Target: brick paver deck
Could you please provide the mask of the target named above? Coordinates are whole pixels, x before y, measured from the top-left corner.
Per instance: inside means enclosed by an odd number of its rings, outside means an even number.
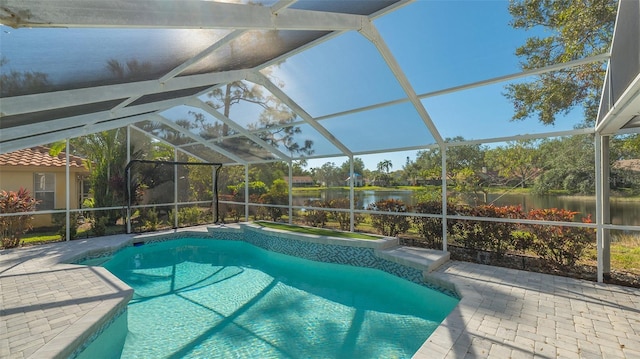
[[[413,358],[630,358],[640,358],[640,289],[598,283],[556,276],[470,263],[453,261],[444,265],[430,275],[437,279],[453,282],[463,297],[460,303]]]
[[[127,240],[128,236],[120,236],[45,245],[11,250],[0,251],[0,358],[66,358],[92,334],[127,304],[134,291],[103,268],[72,265],[62,263],[89,249],[117,245]]]
[[[452,282],[463,297],[461,302],[415,355],[417,359],[449,358],[640,358],[640,290],[561,277],[468,263],[451,261],[427,275],[434,280]],[[129,240],[130,236],[115,236],[4,251],[0,251],[0,358],[65,358],[94,331],[124,306],[132,295],[131,289],[102,268],[77,266],[61,263],[76,257],[81,253],[103,247],[116,247]]]

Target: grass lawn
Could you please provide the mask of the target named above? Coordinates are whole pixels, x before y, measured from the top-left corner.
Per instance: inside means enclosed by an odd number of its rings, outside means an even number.
[[[311,227],[305,227],[280,223],[258,221],[254,224],[269,228],[284,230],[299,233],[343,238],[356,239],[375,240],[381,238],[378,236],[374,236],[361,233],[346,232],[340,231],[336,231],[327,229]]]
[[[52,230],[53,231],[39,232],[31,232],[27,233],[22,236],[21,241],[22,245],[30,245],[48,243],[54,242],[58,242],[62,240],[61,236],[57,232]],[[77,230],[77,239],[91,237],[95,236],[92,232],[89,226],[81,227]],[[119,234],[123,233],[123,226],[107,226],[105,235],[110,235]]]
[[[635,274],[640,275],[640,235],[624,234],[612,235],[611,250],[611,270],[620,270]],[[597,253],[595,248],[587,251],[586,257],[590,258],[593,261],[597,260]]]

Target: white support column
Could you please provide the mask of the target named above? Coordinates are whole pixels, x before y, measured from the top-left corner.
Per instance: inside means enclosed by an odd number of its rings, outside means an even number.
[[[442,250],[447,252],[447,182],[446,175],[447,165],[446,156],[447,148],[446,144],[440,145],[441,157],[441,167],[442,189]]]
[[[611,224],[610,205],[610,170],[609,166],[610,146],[610,136],[601,136],[601,174],[602,196],[602,205],[601,209],[602,213],[602,225]],[[602,267],[603,275],[603,279],[609,279],[611,274],[610,241],[610,230],[605,228],[602,229],[603,259]]]
[[[602,136],[596,132],[594,140],[595,150],[595,179],[596,201],[596,206],[597,244],[597,280],[599,283],[603,282],[603,239],[604,235],[603,222],[603,188],[602,173],[603,175],[602,166]]]
[[[70,227],[71,222],[70,213],[70,156],[69,152],[70,152],[69,140],[68,138],[65,140],[66,144],[66,148],[65,150],[66,154],[65,159],[66,157],[66,168],[65,172],[66,176],[66,206],[65,204],[66,210],[65,216],[66,230],[66,241],[70,240]]]
[[[289,179],[288,182],[288,205],[289,217],[288,215],[289,221],[288,219],[289,224],[293,224],[293,210],[292,205],[293,197],[292,193],[293,183],[293,164],[291,160],[289,160],[288,165],[288,170],[289,168],[288,175]]]
[[[177,164],[174,164],[174,228],[178,228],[178,177]],[[174,161],[177,162],[178,160],[178,151],[176,147],[174,147]]]
[[[249,221],[249,166],[250,165],[246,164],[244,165],[245,169],[245,186],[244,190],[245,196],[244,195],[245,201],[245,221]]]
[[[219,198],[215,197],[216,195],[216,187],[218,186],[216,172],[217,172],[217,168],[215,167],[211,167],[212,173],[212,201],[211,205],[212,215],[212,221],[214,224],[218,224],[219,216],[218,209],[220,204],[216,205],[217,201],[218,203]],[[222,221],[219,223],[221,224],[224,222]]]
[[[355,215],[354,211],[355,207],[355,202],[354,185],[355,181],[354,164],[354,160],[353,156],[349,156],[350,168],[350,191],[349,195],[350,203],[350,231],[353,232],[355,231]]]
[[[126,127],[127,129],[126,136],[127,134],[126,149],[127,153],[126,154],[126,161],[128,165],[131,160],[131,127],[130,125]],[[130,206],[127,206],[127,210],[126,215],[127,216],[126,221],[127,228],[126,229],[126,233],[132,233],[131,222],[131,211]],[[127,179],[126,177],[127,184],[127,188],[130,188],[131,182],[130,169],[127,173]],[[128,203],[132,203],[131,195],[130,191],[126,194],[129,196]]]

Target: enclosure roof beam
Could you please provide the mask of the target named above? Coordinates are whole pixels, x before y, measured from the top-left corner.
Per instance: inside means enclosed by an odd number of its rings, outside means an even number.
[[[70,138],[75,138],[99,132],[106,131],[126,126],[134,122],[145,120],[145,114],[121,119],[110,120],[90,125],[80,125],[53,132],[42,132],[10,141],[0,143],[0,153],[6,153],[32,147],[36,145],[56,142]]]
[[[407,95],[410,101],[413,105],[437,143],[441,146],[444,142],[442,137],[409,81],[405,74],[383,39],[375,27],[372,22],[368,22],[360,31],[361,34],[371,41],[378,50],[401,86]]]
[[[118,119],[129,119],[131,123],[135,122],[136,115],[157,111],[184,104],[191,97],[183,97],[174,99],[123,108],[117,111],[105,111],[69,117],[26,125],[15,126],[2,129],[0,133],[0,140],[3,146],[12,140],[48,132],[60,131],[72,128],[77,128],[83,126],[87,126],[96,123]],[[2,152],[5,152],[3,147]]]
[[[249,4],[235,4],[210,1],[176,1],[154,0],[115,1],[57,0],[3,0],[0,12],[0,22],[13,28],[26,27],[108,28],[156,28],[203,29],[308,30],[358,30],[369,18],[365,16],[333,12],[315,11],[285,8],[286,2],[278,11],[264,6]]]
[[[596,130],[599,134],[606,135],[612,135],[616,133],[627,124],[632,124],[634,119],[640,116],[640,73],[635,78],[625,90],[616,102],[596,126]]]
[[[246,137],[255,143],[267,150],[278,156],[280,159],[289,161],[291,158],[272,145],[269,144],[265,141],[239,125],[234,121],[225,116],[214,108],[198,99],[191,99],[188,104],[189,105],[200,109],[215,117],[217,119],[233,128],[237,132]]]
[[[463,85],[446,88],[426,93],[418,94],[418,98],[423,99],[447,94],[466,90],[484,86],[537,75],[590,63],[607,60],[611,54],[605,53],[586,58],[548,66],[536,69],[528,70],[516,73],[487,79]],[[401,98],[395,100],[384,102],[340,112],[324,115],[316,118],[318,121],[346,115],[404,103],[409,102],[409,98]]]
[[[146,119],[156,121],[171,128],[188,137],[192,139],[198,143],[231,159],[241,164],[247,164],[248,162],[240,157],[214,144],[191,132],[172,121],[161,115],[157,114],[153,114]],[[173,146],[179,147],[182,151],[188,152],[181,147],[174,145]]]
[[[60,108],[87,104],[152,94],[209,86],[221,83],[232,82],[245,77],[248,70],[235,70],[211,74],[202,74],[172,78],[164,82],[153,80],[119,84],[35,94],[2,98],[0,117],[33,112],[43,111]]]
[[[278,87],[274,84],[265,76],[261,73],[256,71],[251,73],[247,79],[248,80],[263,86],[293,111],[297,115],[322,135],[336,147],[340,150],[347,156],[353,156],[353,152],[333,135],[333,134],[321,125],[299,105]]]
[[[492,138],[488,138],[477,140],[468,140],[452,142],[445,142],[446,147],[466,146],[473,145],[480,145],[484,144],[514,141],[520,141],[533,139],[537,139],[557,137],[592,134],[595,132],[594,128],[590,127],[588,128],[582,128],[570,130],[558,131],[541,133],[510,136]]]
[[[149,137],[155,141],[157,141],[173,148],[177,148],[181,151],[188,154],[188,155],[193,157],[198,160],[204,162],[208,162],[208,161],[191,152],[185,150],[180,148],[164,139],[157,136],[142,129],[138,127],[134,124],[130,124],[129,127],[145,136]]]

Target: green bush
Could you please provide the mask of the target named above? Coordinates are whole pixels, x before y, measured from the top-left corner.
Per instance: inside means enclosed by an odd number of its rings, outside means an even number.
[[[532,248],[538,256],[547,260],[558,266],[573,266],[589,246],[594,244],[596,240],[596,232],[594,229],[569,226],[553,225],[543,225],[533,224],[528,226],[529,232],[535,236],[532,244]],[[528,219],[535,220],[572,222],[577,213],[563,209],[552,208],[552,209],[531,210],[528,214]],[[582,219],[582,223],[591,223],[591,218],[588,216]]]
[[[31,229],[31,222],[33,217],[30,214],[22,215],[0,217],[0,235],[1,243],[3,248],[13,248],[18,246],[22,235]],[[30,194],[26,189],[20,188],[17,192],[0,190],[0,213],[6,214],[11,213],[32,212],[36,210],[36,207],[39,202],[34,198]]]
[[[66,240],[66,213],[53,213],[52,216],[52,220],[55,225],[60,228],[57,232],[60,236],[62,240]],[[78,215],[75,213],[70,213],[70,240],[75,240],[78,236],[77,232],[78,228]]]
[[[324,227],[328,218],[328,213],[324,210],[311,209],[305,208],[303,215],[303,219],[305,224],[315,227]],[[313,207],[323,208],[328,207],[328,203],[324,201],[316,200],[308,200],[304,202],[304,206]]]
[[[181,207],[178,212],[178,225],[194,225],[199,224],[201,211],[198,207]]]
[[[422,236],[430,248],[442,248],[442,218],[416,216],[411,218],[413,225]],[[413,208],[413,211],[417,213],[434,214],[442,214],[442,201],[432,200],[417,203]],[[447,203],[447,213],[452,214],[456,213],[456,205],[452,203]],[[447,229],[448,233],[452,233],[455,220],[447,220]]]
[[[152,231],[156,231],[157,230],[160,223],[159,217],[158,213],[155,208],[151,208],[149,209],[143,209],[141,215],[141,219],[144,224],[144,226],[149,229],[148,230]]]
[[[410,227],[409,218],[404,215],[382,214],[371,214],[372,226],[377,229],[379,233],[385,236],[396,236],[407,231]],[[407,207],[402,200],[391,199],[371,203],[367,208],[368,210],[384,212],[401,213],[407,212]]]
[[[486,221],[480,221],[462,220],[456,222],[454,231],[458,240],[467,248],[471,248],[483,250],[490,250],[496,253],[499,258],[503,256],[505,252],[513,248],[513,238],[512,233],[521,226],[517,223]],[[494,218],[523,219],[525,216],[520,206],[507,206],[481,205],[473,207],[465,207],[461,206],[457,210],[459,214],[467,216]]]
[[[289,201],[288,190],[288,185],[283,179],[275,179],[273,182],[267,193],[262,194],[259,198],[259,203],[265,204],[288,205]],[[288,213],[288,209],[281,207],[262,207],[268,214],[268,218],[274,222],[279,220],[284,214]]]
[[[330,211],[331,217],[338,222],[340,229],[346,231],[350,230],[351,217],[349,212],[339,211]],[[338,198],[330,201],[328,206],[331,208],[350,209],[350,202],[349,198]],[[362,215],[355,213],[354,216],[354,228],[358,226],[364,219]]]
[[[106,216],[96,216],[93,222],[92,223],[92,231],[94,235],[99,237],[102,236],[106,235],[107,224],[109,220],[110,219]]]

